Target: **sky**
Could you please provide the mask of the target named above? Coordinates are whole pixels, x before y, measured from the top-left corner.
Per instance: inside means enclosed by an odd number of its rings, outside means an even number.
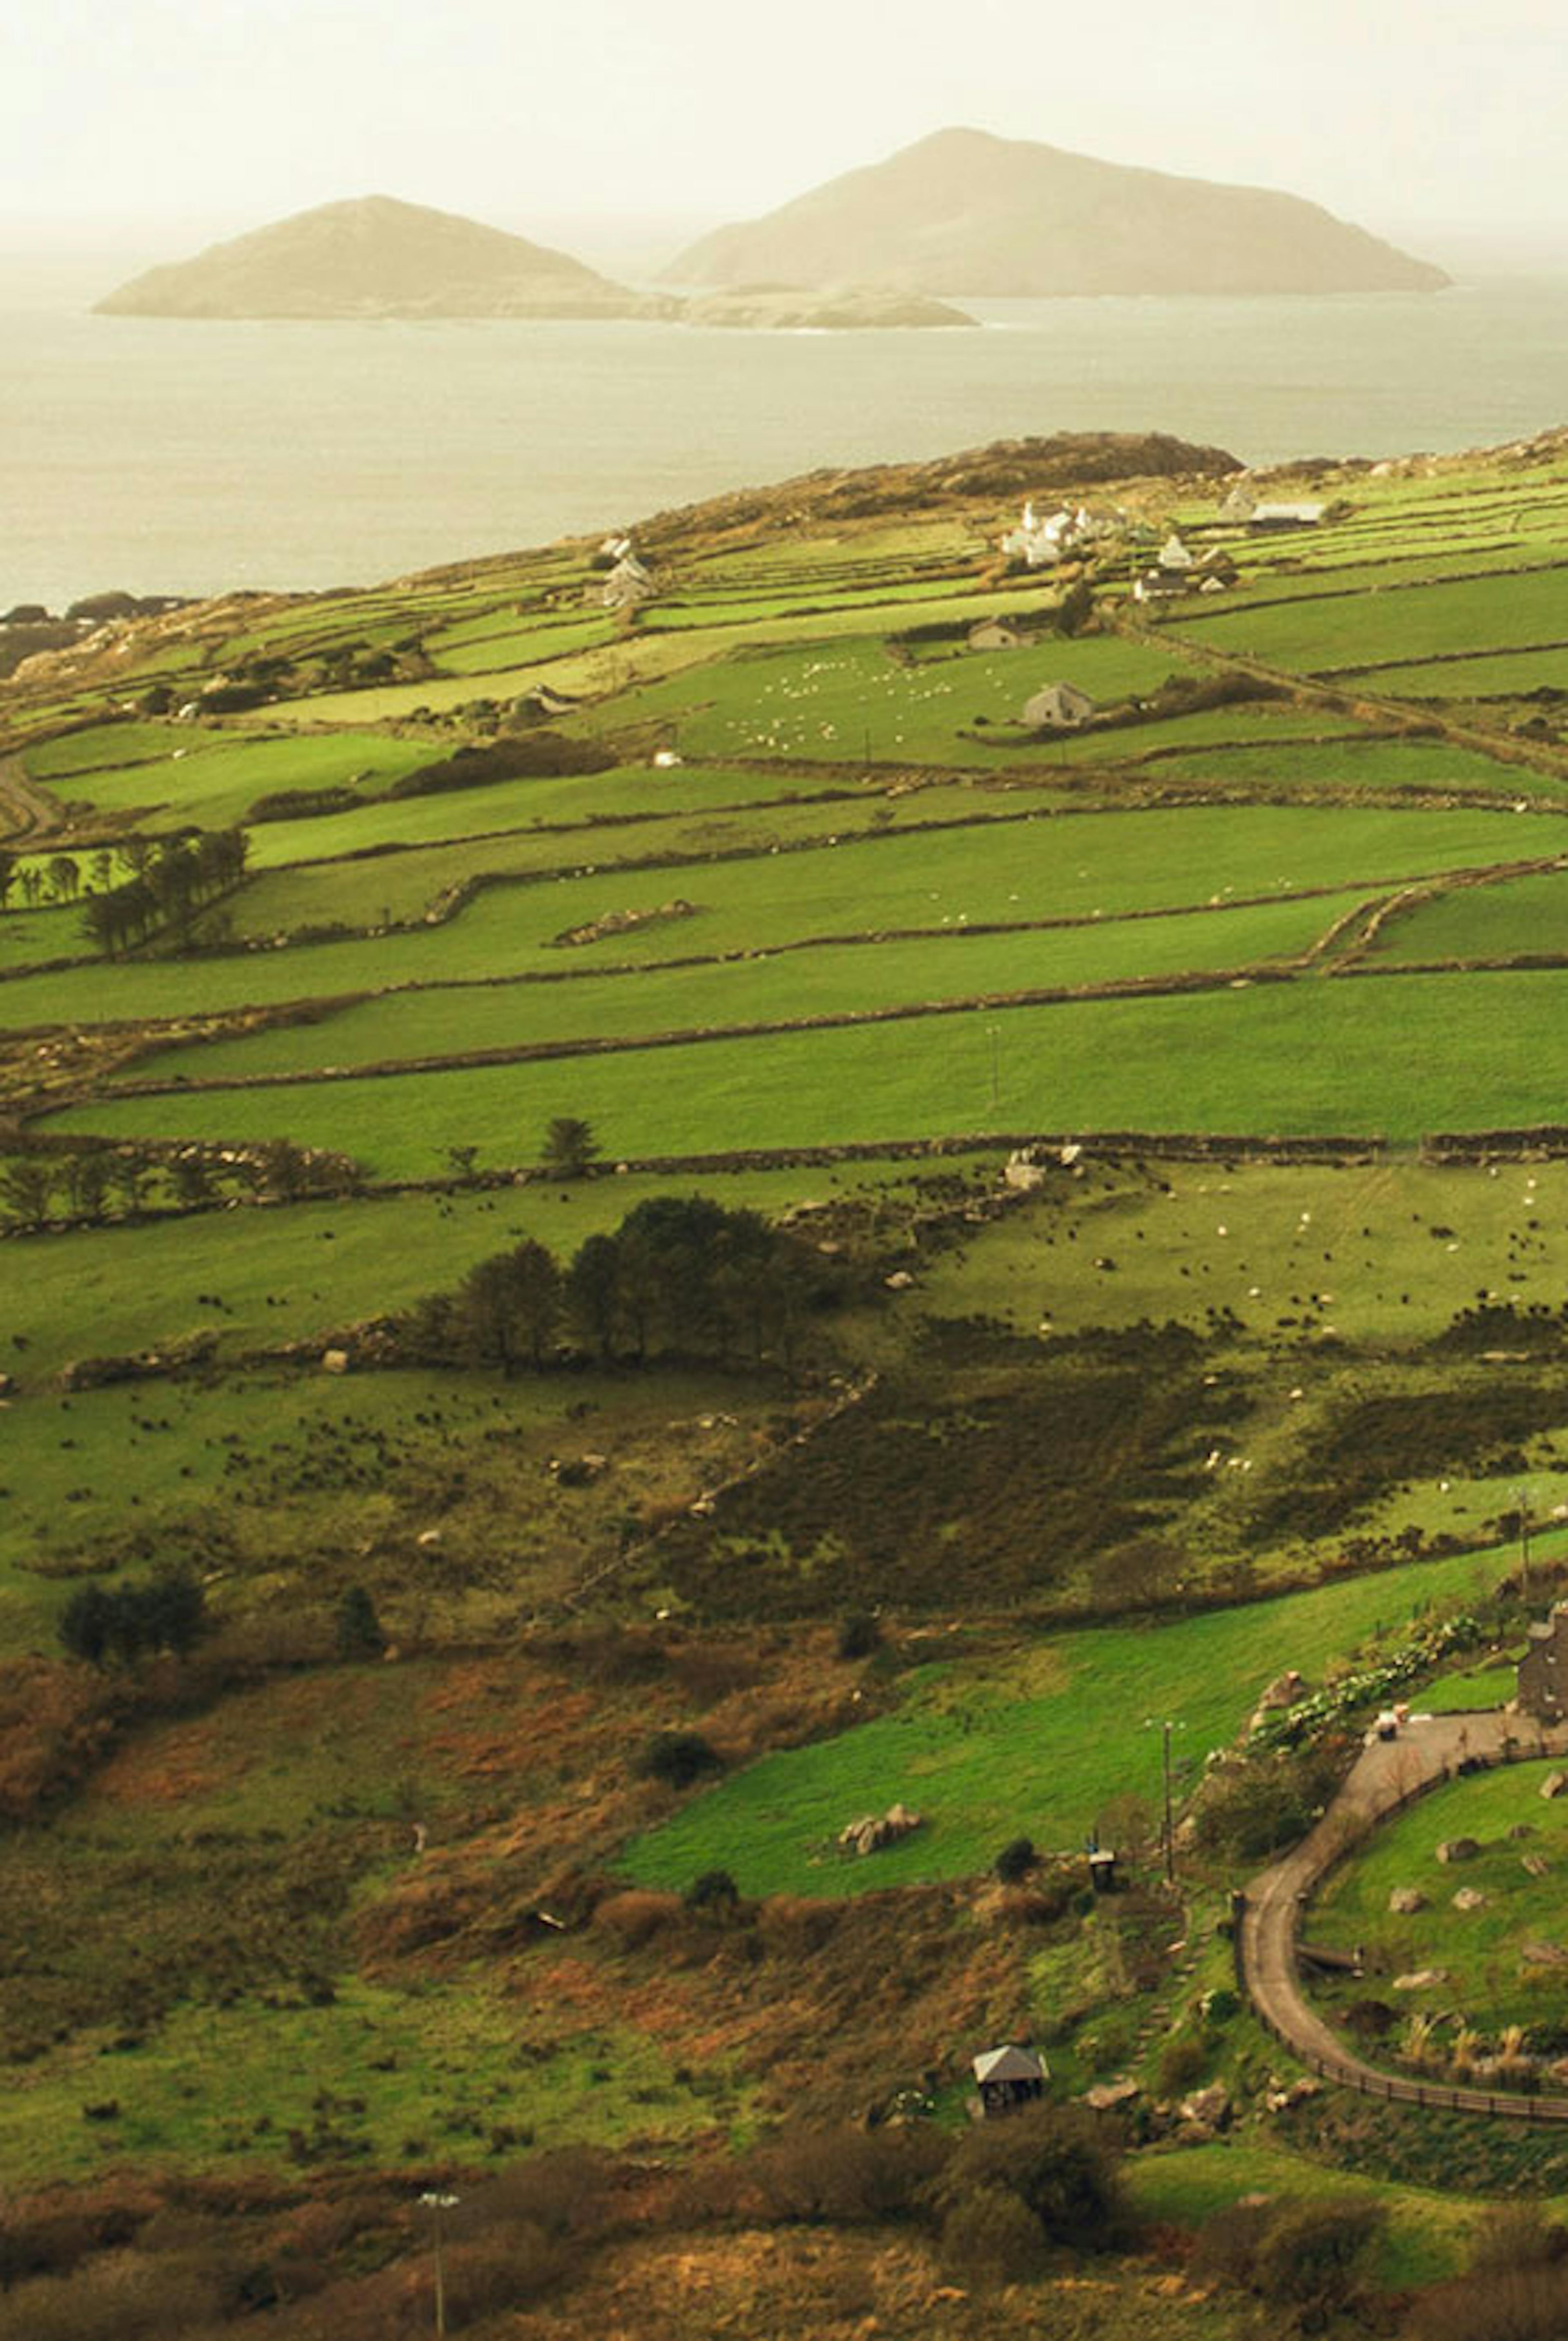
[[[0,85],[0,246],[11,254],[79,244],[166,259],[327,200],[379,192],[478,217],[596,259],[657,262],[705,227],[759,214],[826,179],[954,123],[1192,175],[1285,188],[1440,260],[1458,237],[1568,249],[1568,178],[1559,160],[1568,65],[1559,0],[798,0],[763,13],[729,0],[55,0],[10,41]]]

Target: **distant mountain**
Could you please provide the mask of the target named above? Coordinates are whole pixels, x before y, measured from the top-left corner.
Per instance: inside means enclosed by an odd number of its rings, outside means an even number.
[[[724,286],[764,278],[803,285],[856,283],[939,295],[986,297],[1158,294],[1251,294],[1438,289],[1450,281],[1443,273],[1295,196],[1113,164],[1045,145],[957,127],[933,134],[881,163],[844,174],[758,221],[724,227],[689,248],[665,273],[665,282]]]
[[[381,196],[331,203],[212,247],[189,261],[154,267],[98,302],[98,313],[194,318],[598,317],[669,314],[673,304],[642,299],[565,254],[459,216]]]

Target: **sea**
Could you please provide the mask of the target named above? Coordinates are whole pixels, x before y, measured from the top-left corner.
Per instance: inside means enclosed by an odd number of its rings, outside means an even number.
[[[1108,298],[972,304],[982,329],[775,334],[629,323],[233,323],[104,317],[46,301],[0,314],[0,610],[32,602],[55,610],[104,589],[194,594],[369,584],[439,564],[630,524],[660,509],[818,468],[935,456],[1007,436],[1081,430],[1167,431],[1264,465],[1299,457],[1446,453],[1513,440],[1568,421],[1568,274],[1477,278],[1440,294],[1240,299]]]

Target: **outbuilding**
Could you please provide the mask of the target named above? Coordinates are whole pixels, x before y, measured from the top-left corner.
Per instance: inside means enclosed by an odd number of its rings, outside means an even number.
[[[1031,728],[1060,731],[1078,729],[1091,720],[1097,712],[1096,702],[1086,693],[1067,682],[1057,682],[1043,688],[1026,703],[1021,720]]]
[[[1043,2097],[1047,2075],[1045,2060],[1034,2052],[1013,2045],[1005,2045],[977,2056],[971,2060],[983,2117],[1001,2116]]]

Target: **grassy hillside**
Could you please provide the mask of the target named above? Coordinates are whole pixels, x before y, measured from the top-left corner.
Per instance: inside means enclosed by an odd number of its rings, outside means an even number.
[[[1568,463],[1556,441],[1531,452],[1269,483],[1326,503],[1321,527],[1260,537],[1223,509],[1227,480],[1028,473],[1026,456],[740,494],[638,532],[652,590],[630,615],[608,613],[595,543],[516,553],[375,591],[186,608],[5,690],[0,802],[28,819],[0,871],[0,2034],[10,2081],[0,2135],[28,2243],[0,2266],[0,2333],[111,2333],[98,2293],[174,2267],[213,2334],[241,2307],[182,2229],[285,2274],[262,2321],[283,2341],[431,2322],[423,2192],[548,2188],[557,2150],[600,2149],[590,2236],[528,2211],[530,2266],[454,2222],[452,2328],[511,2336],[646,2315],[662,2268],[706,2269],[686,2326],[769,2298],[779,2333],[976,2333],[990,2312],[928,2198],[842,2178],[841,2124],[919,2107],[914,2156],[955,2153],[975,2051],[1013,2037],[1047,2048],[1057,2099],[1124,2083],[1134,2256],[1050,2269],[1007,2297],[1020,2330],[1245,2337],[1257,2318],[1242,2289],[1186,2281],[1192,2233],[1241,2196],[1354,2196],[1382,2209],[1343,2330],[1464,2264],[1490,2195],[1568,2193],[1562,2142],[1296,2093],[1291,2062],[1231,1998],[1226,1897],[1329,1795],[1391,1666],[1436,1707],[1506,1698],[1525,1619],[1568,1579],[1568,1235],[1562,902],[1568,752],[1552,682]],[[1568,2009],[1554,1964],[1515,1988],[1513,1936],[1546,1923],[1502,1855],[1462,2014],[1533,2027],[1543,2061]],[[135,1603],[173,1567],[201,1587],[194,1647],[68,1653],[84,1593]],[[1090,503],[1105,532],[1066,575],[1010,573],[997,543],[1024,496]],[[1295,1667],[1322,1699],[1285,1762],[1236,1754],[1264,1689]],[[1170,533],[1236,565],[1225,592],[1144,604],[1129,593]],[[1335,1889],[1366,1932],[1410,1847],[1394,1832]],[[804,2239],[774,2147],[792,2125],[832,2182]],[[904,1800],[923,1825],[865,1859],[839,1850],[844,1825]],[[1083,729],[1033,731],[1024,703],[1059,681],[1097,702]],[[1126,1892],[1097,1900],[1081,1854],[1093,1831],[1123,1853]],[[1180,1837],[1173,1885],[1161,1849],[1166,1720]],[[1226,2140],[1179,2108],[1205,2083],[1228,2092]],[[296,2212],[327,2236],[295,2298]],[[1483,1834],[1504,1827],[1474,1783],[1446,1792]],[[1024,646],[970,644],[1000,614]],[[89,2240],[55,2249],[61,2204]]]

